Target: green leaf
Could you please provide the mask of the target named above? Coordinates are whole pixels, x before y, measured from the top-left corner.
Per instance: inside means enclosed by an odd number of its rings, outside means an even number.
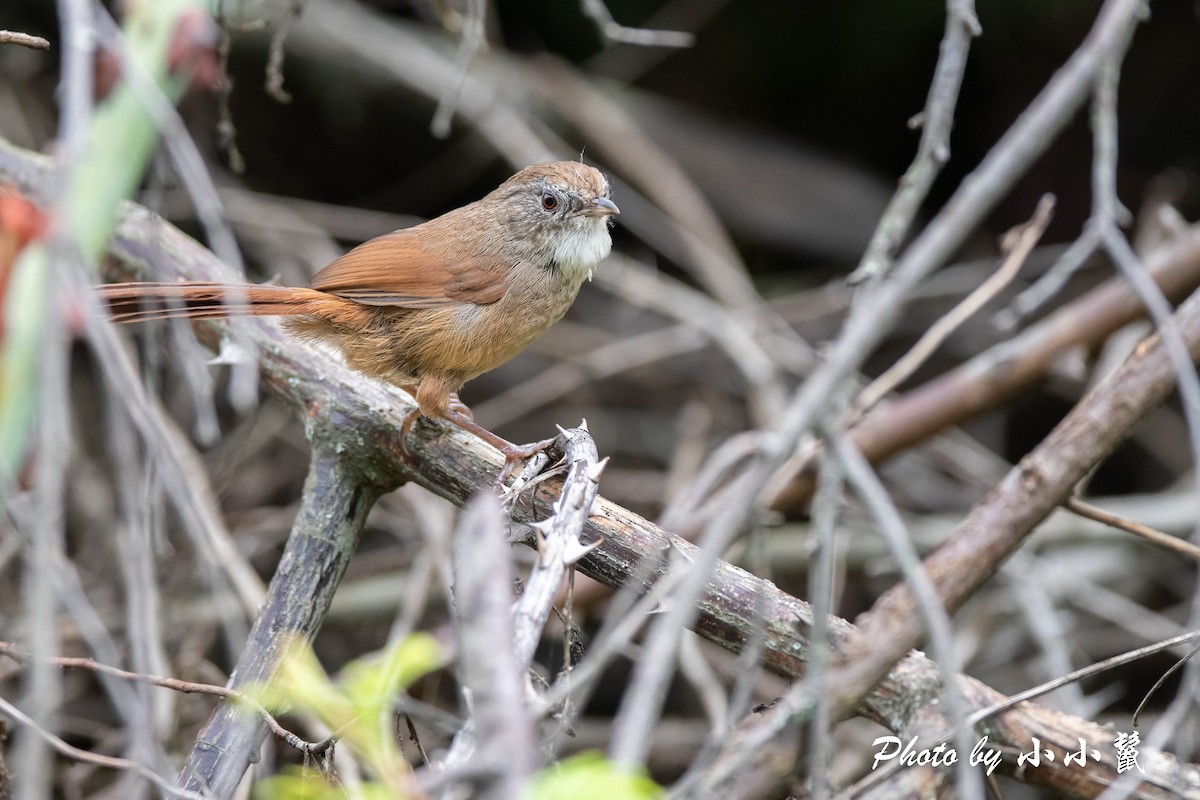
[[[281,713],[294,709],[315,712],[334,729],[352,721],[355,713],[348,700],[324,671],[308,643],[300,637],[291,641],[283,647],[275,677],[270,683],[250,685],[244,688],[244,693],[274,713]]]
[[[140,93],[128,80],[120,80],[93,110],[78,162],[68,174],[68,189],[55,224],[68,235],[86,265],[93,266],[101,257],[123,203],[138,187],[158,137],[158,125]],[[7,296],[0,299],[5,305],[5,329],[0,340],[0,481],[11,479],[19,469],[39,408],[39,352],[42,347],[47,304],[58,300],[49,293],[49,260],[43,247],[29,247],[15,265]],[[190,75],[168,68],[172,39],[189,16],[208,22],[207,0],[157,0],[125,4],[123,60],[139,66],[162,94],[172,102],[183,94]]]
[[[406,794],[400,795],[382,783],[366,782],[353,787],[336,785],[328,781],[321,773],[314,770],[295,767],[288,767],[283,774],[263,779],[255,784],[254,793],[255,800],[405,800]]]
[[[254,793],[255,800],[335,800],[345,795],[340,790],[330,784],[318,774],[293,768],[284,774],[274,776],[258,781],[255,786]]]
[[[39,242],[25,249],[14,263],[6,294],[0,298],[4,305],[5,330],[0,333],[0,476],[14,476],[20,468],[26,449],[27,438],[34,424],[41,373],[40,364],[40,351],[46,304],[49,300],[49,273],[47,251]]]
[[[342,669],[340,681],[348,698],[360,714],[378,714],[381,707],[388,710],[395,695],[419,678],[440,666],[445,658],[440,646],[432,636],[422,633],[415,633],[394,644],[379,654],[359,659]]]
[[[619,768],[598,752],[585,752],[551,766],[538,773],[522,795],[521,800],[609,800],[614,797],[623,800],[651,800],[665,796],[663,789],[643,773],[626,771]]]
[[[418,633],[410,636],[379,653],[356,660],[345,667],[338,681],[331,680],[321,666],[307,640],[296,639],[284,647],[275,678],[269,685],[250,687],[245,692],[271,710],[290,709],[314,714],[337,736],[341,744],[363,760],[380,781],[382,795],[371,788],[365,795],[356,789],[352,796],[370,800],[396,797],[410,783],[411,771],[395,740],[393,703],[395,696],[415,680],[444,663],[445,656],[434,637]],[[269,796],[288,797],[287,791],[301,789],[282,783],[281,794]],[[296,794],[303,800],[310,795]],[[312,795],[323,800],[324,795]]]

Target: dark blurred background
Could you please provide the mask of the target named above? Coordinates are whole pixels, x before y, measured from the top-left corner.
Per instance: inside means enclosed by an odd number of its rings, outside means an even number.
[[[613,17],[625,24],[696,30],[696,45],[679,50],[607,45],[576,2],[502,0],[489,5],[488,34],[493,46],[524,56],[547,53],[569,60],[594,75],[674,103],[672,122],[648,126],[653,135],[687,164],[690,122],[702,128],[702,138],[730,136],[729,162],[757,146],[780,147],[782,161],[812,159],[845,171],[847,182],[866,181],[861,202],[874,210],[910,161],[919,135],[905,125],[922,108],[944,24],[944,4],[930,0],[899,0],[822,4],[742,0],[611,1]],[[475,197],[509,173],[461,122],[446,141],[429,134],[432,101],[365,77],[353,64],[337,63],[288,50],[284,84],[295,100],[282,106],[264,92],[265,36],[245,33],[234,35],[230,65],[235,84],[230,101],[248,183],[257,190],[428,217]],[[1101,3],[1012,0],[978,4],[984,34],[974,42],[956,118],[951,159],[930,200],[930,208],[945,199],[1083,39]],[[1195,76],[1200,68],[1200,32],[1195,5],[1184,0],[1161,0],[1138,31],[1121,80],[1121,185],[1126,203],[1136,206],[1145,183],[1168,170],[1182,170],[1190,178],[1200,163],[1200,105],[1194,102]],[[1077,232],[1089,206],[1090,132],[1082,116],[992,217],[991,233],[1026,219],[1040,193],[1052,190],[1060,201],[1049,239],[1067,239]],[[6,86],[4,133],[23,144],[42,147],[53,131],[53,93],[58,62],[51,56],[8,48],[0,53],[0,77]],[[729,221],[755,270],[780,273],[819,266],[850,267],[859,253],[818,241],[771,247],[771,233]],[[55,5],[47,0],[8,0],[2,20],[10,28],[56,38]],[[745,207],[779,200],[782,188],[735,183],[728,186],[707,185],[718,208],[734,201],[719,196],[732,191]],[[376,2],[380,12],[437,26],[447,2]],[[198,122],[214,113],[212,98],[191,98],[184,110]],[[797,188],[815,206],[828,187],[815,183]],[[862,220],[842,221],[861,235],[875,220],[864,213]],[[427,180],[452,164],[459,179]],[[19,103],[30,124],[16,124],[10,103]],[[701,182],[715,166],[695,175]]]

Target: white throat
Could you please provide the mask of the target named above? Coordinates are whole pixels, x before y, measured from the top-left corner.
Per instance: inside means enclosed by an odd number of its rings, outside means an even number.
[[[605,218],[585,218],[565,236],[560,237],[553,253],[553,259],[562,273],[569,279],[580,282],[589,277],[593,268],[611,252],[611,240]]]

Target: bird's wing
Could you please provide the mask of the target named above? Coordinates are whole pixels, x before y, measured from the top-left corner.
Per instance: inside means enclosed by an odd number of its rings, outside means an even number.
[[[425,308],[461,303],[484,305],[494,303],[504,295],[510,262],[495,256],[460,257],[453,252],[454,248],[440,248],[436,251],[423,245],[424,238],[409,228],[381,236],[361,244],[317,273],[310,284],[310,288],[326,292],[367,305]]]

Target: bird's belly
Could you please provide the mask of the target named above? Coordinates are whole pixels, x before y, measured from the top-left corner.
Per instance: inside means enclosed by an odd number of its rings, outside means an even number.
[[[573,296],[569,295],[561,298],[545,298],[543,302],[518,308],[506,307],[504,300],[489,306],[474,306],[461,308],[456,333],[460,346],[456,348],[461,355],[457,369],[467,380],[494,368],[518,355],[559,320],[570,306]]]

